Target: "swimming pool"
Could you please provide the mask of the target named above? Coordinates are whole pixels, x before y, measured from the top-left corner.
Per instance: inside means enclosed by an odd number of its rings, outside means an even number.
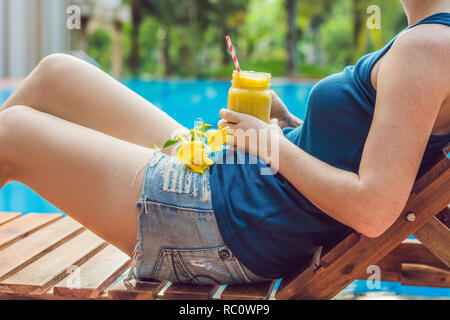
[[[215,125],[219,119],[218,112],[220,108],[226,106],[228,90],[230,86],[229,81],[189,80],[145,81],[132,79],[122,81],[125,85],[165,111],[186,127],[192,127],[196,118],[201,117],[208,123]],[[26,213],[31,212],[62,212],[27,187],[17,182],[13,182],[4,187],[0,192],[0,211],[14,211]],[[381,282],[381,287],[376,289],[369,289],[365,281],[357,280],[347,287],[343,292],[356,293],[361,293],[378,291],[404,295],[438,297],[450,297],[450,289],[402,286],[398,283]],[[306,112],[306,102],[313,83],[301,83],[275,82],[272,87],[287,105],[293,114],[304,120]],[[4,102],[14,89],[0,89],[0,104]]]

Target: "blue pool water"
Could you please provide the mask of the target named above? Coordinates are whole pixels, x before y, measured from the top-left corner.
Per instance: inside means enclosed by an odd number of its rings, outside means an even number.
[[[215,125],[219,119],[218,112],[220,108],[226,106],[228,90],[230,86],[230,82],[201,80],[159,81],[123,80],[125,85],[165,111],[183,125],[187,127],[192,127],[196,118],[201,117],[208,123]],[[14,211],[26,213],[31,212],[62,212],[40,197],[32,190],[20,183],[14,182],[4,187],[0,192],[0,211]],[[368,289],[365,281],[360,280],[354,282],[344,290],[347,292],[360,293],[375,291],[390,292],[396,294],[436,297],[450,297],[450,289],[416,287],[404,286],[397,283],[381,282],[381,289]],[[272,87],[287,105],[293,114],[304,120],[306,112],[306,104],[309,93],[313,85],[312,83],[275,83]],[[13,89],[0,89],[0,104],[4,102],[13,91]]]

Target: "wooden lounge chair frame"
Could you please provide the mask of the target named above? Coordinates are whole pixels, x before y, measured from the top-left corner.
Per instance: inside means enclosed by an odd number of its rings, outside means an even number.
[[[392,281],[410,285],[450,288],[450,210],[448,205],[450,201],[450,160],[444,152],[432,165],[430,169],[416,180],[408,202],[397,221],[378,238],[369,238],[355,232],[347,234],[334,246],[317,250],[311,261],[296,274],[286,278],[263,283],[223,286],[205,286],[164,282],[154,282],[124,281],[130,265],[130,259],[67,217],[62,219],[60,215],[40,215],[0,214],[0,299],[24,298],[41,299],[184,299],[188,300],[221,299],[331,299],[356,279],[367,279],[371,274],[367,269],[374,265],[379,267],[382,281]],[[65,279],[69,277],[68,269],[71,265],[80,266],[87,278],[78,286],[68,285]],[[42,270],[42,264],[57,259],[59,264],[55,263],[51,275],[34,275],[32,270]],[[23,248],[22,243],[35,246],[36,251],[22,253],[22,257],[14,257],[14,248]],[[61,258],[57,251],[66,252],[71,247],[74,253]],[[75,249],[74,244],[84,240],[83,248]],[[6,262],[2,263],[2,259],[14,260],[16,264]],[[59,230],[58,237],[49,229]],[[407,239],[411,234],[417,239]],[[47,243],[43,242],[47,238],[52,240]]]

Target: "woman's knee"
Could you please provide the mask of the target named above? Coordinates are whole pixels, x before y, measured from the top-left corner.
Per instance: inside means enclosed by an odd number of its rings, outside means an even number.
[[[77,59],[69,55],[57,53],[58,54],[52,54],[47,56],[41,60],[35,70],[34,75],[36,80],[40,81],[44,84],[50,82],[57,81],[61,81],[65,77],[70,76],[70,73],[74,72],[77,68]]]
[[[65,54],[51,54],[40,61],[38,65],[19,87],[5,104],[4,109],[20,104],[28,105],[34,108],[39,108],[43,105],[45,105],[48,100],[54,98],[56,92],[60,91],[60,86],[64,86],[69,75],[77,70],[76,59]]]
[[[0,112],[0,188],[11,178],[14,176],[16,166],[15,160],[17,157],[15,148],[18,144],[17,139],[21,139],[18,130],[21,130],[22,125],[31,114],[32,112],[36,112],[35,110],[27,106],[17,105],[6,109]]]
[[[15,131],[21,127],[21,126],[32,113],[37,111],[27,106],[21,105],[15,105],[4,110],[0,112],[0,145],[1,149],[5,149],[9,145],[13,144],[13,138],[17,135]]]
[[[76,66],[74,66],[76,59],[64,54],[51,54],[40,61],[37,66],[7,101],[3,105],[0,111],[2,111],[16,105],[28,105],[34,108],[41,106],[47,101],[46,99],[51,98],[53,93],[58,90],[58,86],[63,84],[65,76],[74,70],[76,70]]]
[[[0,113],[0,128],[5,128],[13,126],[18,123],[16,122],[34,110],[33,108],[23,105],[15,105],[1,112]]]

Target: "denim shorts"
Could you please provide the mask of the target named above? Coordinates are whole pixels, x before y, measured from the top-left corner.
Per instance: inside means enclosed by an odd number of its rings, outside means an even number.
[[[256,275],[246,268],[234,255],[224,242],[218,228],[211,200],[211,191],[209,181],[210,171],[206,170],[204,174],[194,173],[186,166],[175,158],[155,150],[147,165],[143,185],[142,193],[137,205],[139,211],[138,242],[133,257],[133,267],[129,277],[141,281],[164,280],[180,283],[203,284],[208,285],[249,283],[260,282],[270,280]]]

